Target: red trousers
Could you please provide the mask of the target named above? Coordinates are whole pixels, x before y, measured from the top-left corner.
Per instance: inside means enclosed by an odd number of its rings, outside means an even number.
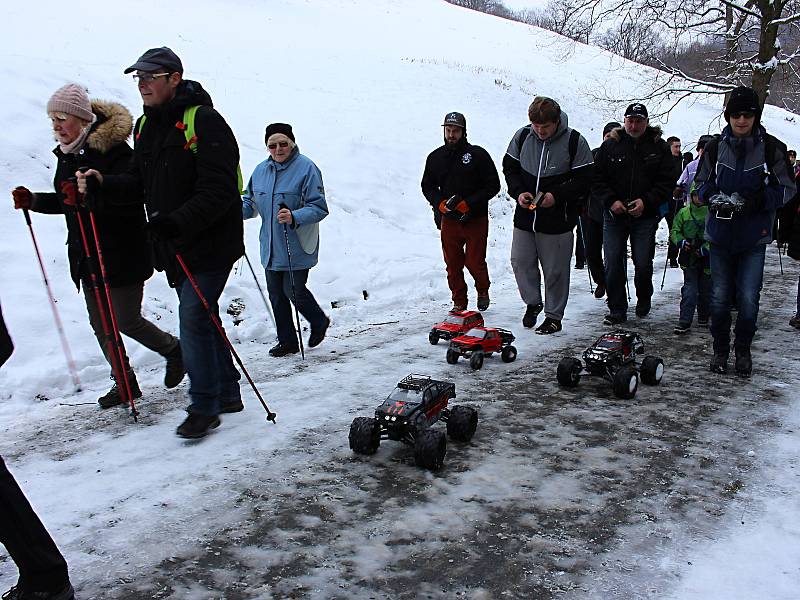
[[[441,238],[443,254],[446,265],[448,283],[454,304],[467,306],[467,285],[464,278],[463,270],[465,266],[473,277],[478,295],[488,294],[490,283],[486,261],[487,238],[489,226],[488,214],[470,219],[463,223],[446,217],[442,218],[441,227]]]

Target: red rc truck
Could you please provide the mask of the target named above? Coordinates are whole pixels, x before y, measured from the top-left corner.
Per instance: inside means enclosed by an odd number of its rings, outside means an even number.
[[[480,312],[463,310],[465,311],[451,311],[443,321],[434,325],[429,334],[429,342],[433,345],[437,345],[440,339],[449,340],[462,334],[475,327],[480,327],[484,325],[484,321]]]
[[[466,333],[451,340],[446,356],[448,364],[456,364],[461,356],[469,359],[471,368],[476,371],[482,367],[484,358],[496,352],[500,352],[503,362],[513,362],[517,356],[517,350],[512,344],[515,338],[511,331],[499,328],[475,327]]]

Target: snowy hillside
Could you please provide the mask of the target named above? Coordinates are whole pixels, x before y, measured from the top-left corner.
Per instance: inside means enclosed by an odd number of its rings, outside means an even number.
[[[86,598],[114,597],[115,581],[130,582],[202,547],[221,532],[235,538],[236,523],[251,508],[245,500],[253,490],[260,502],[285,492],[331,452],[336,462],[348,460],[346,433],[351,417],[368,412],[410,370],[451,377],[441,350],[428,347],[424,330],[446,310],[449,300],[438,235],[419,184],[426,154],[442,143],[441,121],[446,111],[459,110],[467,116],[469,141],[486,148],[499,166],[511,135],[527,121],[527,106],[536,93],[558,98],[572,125],[596,147],[605,121],[621,119],[622,107],[602,106],[589,95],[605,83],[634,98],[644,69],[589,46],[570,46],[554,34],[432,0],[340,0],[117,2],[78,0],[68,5],[49,1],[4,6],[6,30],[0,40],[0,73],[5,107],[0,147],[0,191],[23,185],[35,191],[49,191],[55,162],[45,104],[54,90],[70,80],[88,85],[91,97],[117,100],[139,115],[141,102],[134,82],[121,72],[147,48],[168,44],[183,60],[186,78],[200,80],[237,135],[245,178],[267,154],[263,144],[264,125],[276,121],[292,123],[300,149],[321,167],[331,214],[321,225],[320,265],[312,270],[309,286],[333,320],[329,339],[306,358],[276,361],[265,354],[275,336],[247,267],[232,275],[220,304],[242,297],[245,303],[244,321],[235,327],[225,314],[226,328],[278,416],[278,426],[267,425],[250,391],[243,388],[247,412],[226,419],[221,429],[202,444],[186,444],[173,436],[186,402],[185,385],[172,394],[161,387],[162,359],[131,342],[127,344],[145,394],[140,425],[130,424],[123,411],[97,412],[95,401],[108,388],[107,370],[88,325],[83,304],[67,274],[64,219],[35,214],[33,223],[85,389],[74,395],[22,215],[13,209],[9,193],[0,207],[0,302],[18,349],[0,373],[0,449],[70,561],[74,581]],[[513,204],[503,196],[492,200],[489,256],[494,322],[521,334],[519,368],[539,353],[558,352],[586,341],[585,323],[599,324],[604,306],[587,295],[586,271],[575,271],[563,335],[539,340],[518,325],[522,309],[509,263]],[[369,543],[335,565],[325,563],[324,546],[309,544],[319,563],[311,577],[286,572],[323,598],[337,592],[337,568],[370,579],[391,561],[391,546],[360,531]],[[676,109],[666,130],[692,147],[699,134],[718,131],[719,106],[699,102]],[[159,273],[145,287],[144,314],[175,330],[176,298]],[[794,147],[800,146],[800,133],[785,111],[768,106],[763,120],[768,129]],[[241,552],[236,558],[251,567],[280,564],[288,550]],[[492,462],[465,482],[478,495],[494,485]],[[479,395],[490,384],[491,374],[474,379],[459,370],[458,389]],[[666,288],[674,300],[661,313],[666,324],[672,322],[680,274],[670,269]],[[258,256],[257,221],[245,223],[246,250],[254,262]],[[172,597],[212,598],[213,584],[197,585]],[[0,557],[0,589],[15,582],[14,564]],[[443,481],[421,473],[427,493],[449,494]],[[421,520],[419,525],[455,524],[439,513]],[[800,585],[796,567],[781,581]],[[381,466],[397,469],[396,459],[382,458]],[[225,597],[270,597],[266,591]],[[222,581],[229,577],[228,565],[218,565]],[[330,511],[347,511],[329,497]],[[359,497],[370,490],[337,491]],[[495,360],[498,374],[512,368]],[[788,312],[791,301],[775,310]],[[319,428],[330,417],[330,429]]]

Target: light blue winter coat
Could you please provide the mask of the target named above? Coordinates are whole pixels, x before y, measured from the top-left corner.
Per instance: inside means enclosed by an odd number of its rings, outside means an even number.
[[[317,264],[319,245],[319,222],[328,215],[321,173],[315,164],[295,147],[289,158],[284,163],[278,163],[270,157],[256,167],[248,183],[242,206],[243,219],[248,219],[260,214],[262,221],[259,235],[261,263],[266,270],[289,271],[289,261],[284,233],[284,225],[277,222],[278,207],[283,202],[292,212],[294,223],[286,226],[291,254],[292,270],[309,269]]]

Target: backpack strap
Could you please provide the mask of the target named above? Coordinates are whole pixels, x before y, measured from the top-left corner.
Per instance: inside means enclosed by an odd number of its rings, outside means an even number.
[[[183,119],[176,124],[176,128],[181,129],[184,133],[186,141],[184,148],[185,150],[189,150],[196,154],[197,152],[197,144],[198,140],[195,128],[195,117],[200,105],[195,105],[193,106],[187,106],[184,111]]]
[[[577,130],[571,129],[568,146],[570,161],[570,168],[571,170],[577,152],[580,136],[580,134]],[[524,143],[530,134],[532,129],[532,125],[527,125],[522,129],[522,133],[517,145],[518,159],[521,159],[521,151]]]

